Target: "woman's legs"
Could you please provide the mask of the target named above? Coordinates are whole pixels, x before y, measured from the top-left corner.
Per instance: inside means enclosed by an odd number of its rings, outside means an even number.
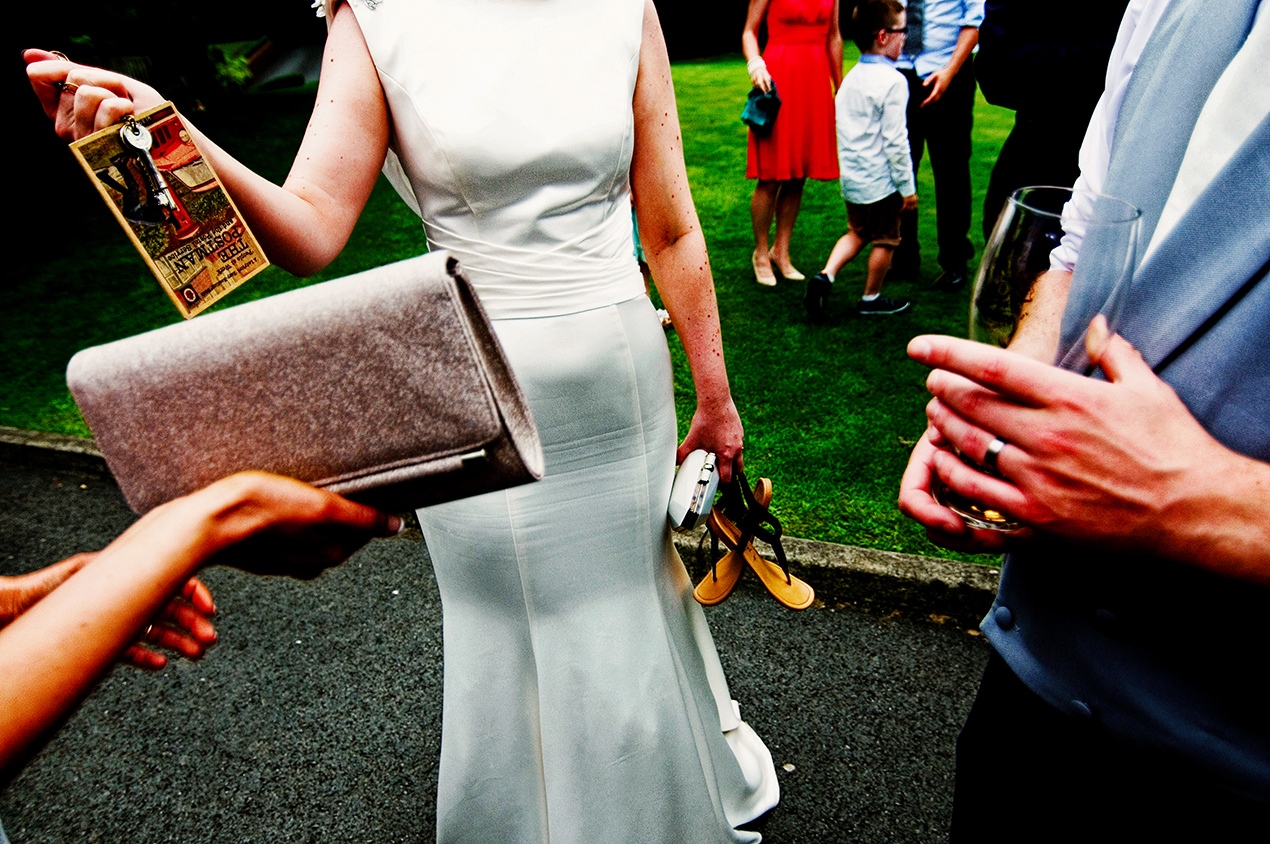
[[[777,203],[777,199],[781,182],[761,179],[757,182],[751,203],[752,228],[755,242],[755,249],[752,256],[752,264],[756,279],[761,285],[770,286],[777,284],[770,263],[769,234]]]
[[[794,269],[790,260],[789,249],[793,228],[800,209],[805,179],[793,179],[781,183],[776,205],[776,237],[771,249],[771,260],[776,264],[777,268],[787,279],[799,280],[803,277]]]
[[[765,180],[759,179],[751,203],[752,224],[755,243],[755,253],[758,258],[767,259],[769,252],[769,238],[772,221],[774,216],[781,182],[774,180]]]
[[[751,204],[752,223],[755,242],[754,267],[760,283],[774,284],[775,280],[770,271],[770,264],[774,264],[784,277],[791,280],[801,280],[802,276],[793,266],[789,256],[789,247],[793,229],[801,204],[804,183],[804,179],[784,180],[761,180],[757,183]],[[769,241],[770,229],[774,217],[776,222],[776,234],[774,242]]]

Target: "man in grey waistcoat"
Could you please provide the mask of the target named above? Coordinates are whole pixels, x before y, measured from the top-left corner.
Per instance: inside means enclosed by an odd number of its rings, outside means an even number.
[[[974,551],[1007,551],[998,597],[981,627],[995,651],[960,739],[952,841],[979,839],[990,830],[1024,840],[1206,840],[1245,836],[1270,816],[1270,710],[1262,690],[1270,652],[1270,241],[1270,36],[1270,12],[1256,0],[1132,0],[1125,15],[1107,73],[1107,84],[1082,148],[1079,186],[1127,199],[1142,210],[1140,245],[1128,290],[1112,290],[1100,282],[1097,238],[1085,239],[1072,273],[1056,252],[1057,269],[1042,277],[1009,352],[946,337],[915,337],[909,355],[932,368],[927,432],[916,447],[901,485],[900,504],[940,545]],[[1026,524],[1016,535],[971,530],[929,495],[932,474],[953,489]],[[976,472],[949,448],[996,468],[1002,479]],[[1114,327],[1095,315],[1123,294]]]

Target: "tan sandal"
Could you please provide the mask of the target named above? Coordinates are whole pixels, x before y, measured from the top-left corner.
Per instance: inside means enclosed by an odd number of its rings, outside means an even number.
[[[721,507],[714,507],[707,518],[707,524],[711,534],[713,551],[712,559],[716,559],[718,551],[717,544],[721,540],[729,550],[727,554],[712,565],[710,571],[694,589],[694,598],[704,606],[713,606],[725,600],[734,590],[745,567],[744,556],[737,551],[737,545],[743,533],[730,518],[723,514]],[[772,490],[771,480],[760,477],[754,492],[755,498],[765,506],[770,502]]]
[[[742,561],[753,570],[770,593],[784,605],[792,609],[805,609],[815,601],[814,590],[810,585],[790,574],[780,538],[782,531],[780,523],[768,508],[773,493],[770,479],[761,478],[752,493],[742,470],[737,470],[731,483],[725,485],[720,506],[713,509],[707,522],[711,535],[713,556],[717,557],[719,540],[729,548],[728,553],[716,563],[694,592],[699,602],[708,605],[717,604],[730,595],[739,580]],[[752,544],[755,537],[770,543],[779,563],[773,563],[761,557]]]
[[[778,565],[760,556],[751,543],[744,551],[744,560],[759,577],[765,587],[780,603],[793,610],[805,609],[811,606],[815,599],[815,593],[810,585],[789,573],[787,567]]]
[[[729,597],[738,582],[745,565],[742,555],[733,549],[712,565],[710,573],[703,578],[693,591],[694,597],[701,605],[709,606],[716,605]]]

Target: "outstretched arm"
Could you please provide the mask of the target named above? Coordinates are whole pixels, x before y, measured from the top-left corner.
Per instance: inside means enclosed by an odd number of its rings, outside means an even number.
[[[198,659],[217,638],[209,619],[215,612],[210,593],[197,577],[192,577],[178,595],[171,598],[167,606],[159,612],[141,640],[129,647],[120,659],[137,667],[148,670],[158,670],[166,665],[167,659],[162,653],[152,650],[151,646],[177,651],[187,658]],[[0,577],[0,629],[5,627],[48,595],[95,558],[97,554],[89,552],[77,554],[60,562],[29,573],[12,577]]]
[[[338,8],[328,36],[315,108],[291,172],[282,186],[274,185],[248,169],[192,126],[188,128],[273,262],[298,275],[308,275],[325,267],[342,250],[373,188],[386,153],[389,133],[388,113],[378,78],[353,12],[345,4]],[[156,89],[118,74],[65,61],[46,51],[30,50],[24,52],[29,80],[59,136],[70,142],[164,101]]]
[[[185,595],[195,608],[211,612],[210,597],[189,588],[194,573],[206,564],[227,564],[256,573],[310,577],[340,562],[372,537],[391,535],[401,526],[398,519],[293,480],[257,472],[237,474],[151,511],[0,632],[0,743],[0,783],[15,775],[22,761],[71,712],[176,594]]]
[[[739,461],[743,439],[742,425],[731,397],[725,368],[717,304],[705,242],[688,183],[668,57],[654,6],[650,0],[646,4],[643,44],[634,101],[635,141],[631,170],[631,181],[640,234],[652,274],[687,353],[697,393],[697,409],[689,432],[679,449],[679,459],[695,448],[705,448],[717,454],[722,480],[730,479],[734,461]]]

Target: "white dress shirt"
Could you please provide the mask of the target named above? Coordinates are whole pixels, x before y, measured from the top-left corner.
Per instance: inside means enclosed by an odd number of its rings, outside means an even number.
[[[859,205],[874,203],[897,191],[904,197],[916,193],[906,126],[907,82],[888,58],[875,54],[865,54],[847,74],[835,100],[840,179],[844,200]]]

